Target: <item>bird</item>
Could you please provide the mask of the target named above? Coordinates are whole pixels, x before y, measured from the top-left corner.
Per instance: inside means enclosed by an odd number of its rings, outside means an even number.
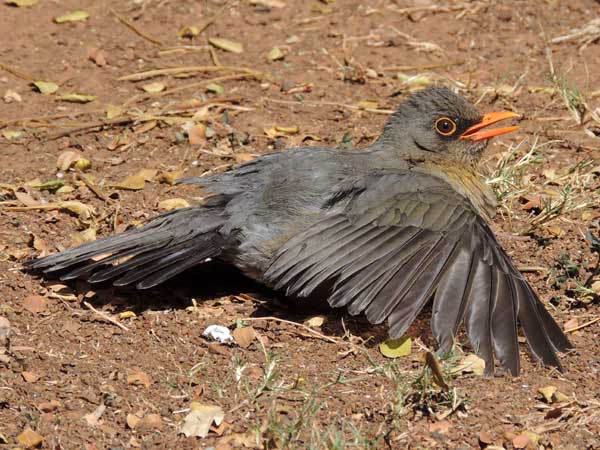
[[[520,370],[518,331],[520,325],[534,361],[563,370],[558,354],[572,349],[571,343],[498,241],[489,225],[497,207],[496,197],[476,168],[489,139],[518,130],[518,126],[495,128],[490,126],[519,116],[509,111],[481,114],[466,98],[445,87],[429,87],[410,95],[389,118],[378,138],[365,149],[344,150],[319,147],[299,147],[266,154],[224,172],[181,180],[208,193],[201,203],[161,214],[139,227],[27,262],[24,268],[63,280],[84,279],[92,283],[110,282],[115,286],[135,285],[138,289],[149,289],[192,267],[216,260],[235,266],[245,274],[297,302],[317,295],[334,308],[345,307],[351,315],[364,314],[372,325],[387,321],[390,338],[401,338],[427,303],[431,302],[431,329],[440,355],[450,353],[463,323],[473,350],[485,361],[485,376],[493,376],[498,371],[518,377]]]

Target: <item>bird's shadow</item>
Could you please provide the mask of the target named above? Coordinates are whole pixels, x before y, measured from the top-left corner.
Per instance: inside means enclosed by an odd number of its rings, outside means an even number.
[[[281,292],[275,291],[245,276],[234,267],[215,261],[204,265],[200,268],[193,268],[154,288],[142,290],[131,287],[115,287],[108,283],[90,284],[82,280],[75,280],[68,283],[77,293],[84,296],[87,302],[99,309],[109,305],[114,313],[132,311],[138,314],[151,310],[184,309],[193,305],[193,300],[200,305],[204,302],[230,296],[238,296],[243,293],[245,299],[255,299],[248,316],[253,318],[269,316],[300,323],[316,315],[326,315],[328,320],[319,328],[322,334],[341,337],[348,332],[364,339],[368,348],[388,338],[386,325],[371,325],[364,316],[352,316],[346,313],[344,309],[332,308],[327,304],[326,297],[319,296],[308,299],[298,299],[288,298]],[[232,326],[239,317],[231,316]],[[49,280],[48,284],[55,283]]]

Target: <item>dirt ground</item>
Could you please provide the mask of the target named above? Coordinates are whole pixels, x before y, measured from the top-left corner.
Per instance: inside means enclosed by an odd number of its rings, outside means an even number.
[[[215,0],[41,1],[29,7],[0,4],[0,427],[0,448],[88,449],[371,448],[519,448],[600,449],[600,278],[598,274],[599,231],[600,140],[600,33],[598,1],[475,1],[461,2],[320,0]],[[389,360],[378,351],[387,330],[338,311],[326,312],[324,324],[298,325],[320,313],[301,310],[231,270],[215,266],[187,273],[148,292],[41,280],[20,270],[21,262],[138,224],[169,207],[198,201],[202,193],[189,186],[172,185],[173,178],[222,170],[262,153],[297,145],[365,146],[377,136],[389,113],[409,92],[431,83],[455,87],[485,111],[509,109],[522,114],[521,131],[490,144],[482,168],[503,201],[493,228],[576,347],[563,358],[564,374],[533,364],[523,344],[522,376],[485,378],[460,370],[460,358],[471,351],[466,344],[441,365],[450,390],[444,391],[431,381],[422,359],[425,351],[433,346],[426,311],[411,329],[412,351],[405,357]],[[201,335],[209,324],[253,326],[257,335],[246,348],[215,344]],[[180,433],[191,409],[220,406],[224,420],[203,438]],[[79,9],[90,14],[83,20],[56,24],[54,19]],[[56,83],[59,91],[42,95],[32,84],[39,81]],[[169,68],[173,70],[120,79],[133,74]],[[93,97],[75,97],[64,101],[73,92]]]

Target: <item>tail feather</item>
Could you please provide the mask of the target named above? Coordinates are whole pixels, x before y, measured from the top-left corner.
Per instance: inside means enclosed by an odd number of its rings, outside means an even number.
[[[92,242],[45,257],[28,261],[24,266],[30,270],[38,270],[47,273],[56,273],[64,280],[76,278],[83,278],[91,282],[100,282],[112,280],[114,285],[120,286],[137,283],[138,288],[148,288],[167,280],[186,269],[220,254],[224,245],[218,231],[225,221],[216,210],[200,207],[191,207],[176,210],[159,216],[143,227],[129,230],[121,234]]]

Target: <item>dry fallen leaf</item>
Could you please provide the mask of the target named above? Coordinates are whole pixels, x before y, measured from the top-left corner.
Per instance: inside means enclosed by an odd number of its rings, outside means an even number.
[[[322,315],[319,315],[312,317],[305,321],[304,324],[312,328],[317,328],[322,326],[327,321],[327,317]]]
[[[165,172],[161,172],[157,177],[157,181],[171,185],[172,185],[176,184],[177,180],[181,178],[184,174],[184,170],[175,170],[177,171]]]
[[[38,3],[39,0],[4,0],[7,5],[19,7],[30,7]]]
[[[10,337],[12,332],[11,328],[11,324],[9,320],[6,318],[2,316],[0,316],[0,338],[5,339]]]
[[[85,11],[81,10],[77,10],[54,18],[54,22],[58,24],[66,23],[71,22],[82,21],[88,19],[90,15]]]
[[[203,438],[207,436],[212,423],[219,427],[224,417],[224,412],[220,406],[207,405],[196,402],[192,402],[190,406],[190,411],[186,417],[179,431],[187,437],[193,436]]]
[[[68,170],[72,165],[82,157],[80,153],[73,151],[69,150],[62,153],[58,157],[56,165],[59,170],[64,171]]]
[[[132,311],[124,311],[119,314],[119,318],[122,319],[127,319],[137,317],[137,315]]]
[[[157,93],[161,92],[166,89],[166,85],[164,83],[160,82],[154,82],[143,85],[142,88],[143,90],[148,93]]]
[[[117,106],[111,105],[107,105],[106,112],[106,118],[110,120],[123,114],[124,110],[121,108]]]
[[[249,3],[252,5],[262,6],[270,8],[284,8],[286,5],[283,1],[279,0],[249,0]]]
[[[7,103],[12,103],[13,101],[18,102],[22,102],[22,98],[20,94],[14,90],[8,89],[5,93],[3,97],[3,100]]]
[[[88,54],[88,58],[96,64],[97,66],[102,67],[106,65],[107,63],[106,56],[104,51],[100,49],[92,49]]]
[[[216,37],[212,37],[208,39],[209,43],[215,47],[223,50],[228,52],[239,53],[243,53],[243,46],[241,43],[227,39],[223,38]]]
[[[62,201],[57,203],[58,207],[62,209],[66,209],[75,214],[83,221],[89,220],[95,213],[95,209],[91,206],[90,206],[78,201]]]
[[[257,336],[255,329],[251,325],[246,327],[242,327],[234,329],[232,333],[233,337],[235,341],[240,347],[245,348],[249,347],[254,340]]]
[[[97,97],[92,95],[77,93],[66,93],[55,96],[55,101],[63,101],[73,103],[88,103],[94,101]]]
[[[143,189],[146,185],[146,181],[150,181],[156,176],[157,170],[151,169],[141,169],[134,175],[129,176],[119,183],[111,185],[114,189],[125,189],[134,191],[136,190]]]
[[[18,139],[24,135],[23,131],[15,130],[2,130],[2,135],[5,139],[10,140],[14,140]]]
[[[134,414],[128,413],[126,417],[126,421],[127,425],[130,429],[136,429],[136,428],[142,419],[138,416]]]
[[[95,427],[100,424],[100,419],[106,409],[106,406],[102,403],[91,413],[84,415],[83,418],[89,426],[94,427]]]
[[[17,437],[17,442],[22,446],[27,449],[38,447],[44,440],[43,436],[42,436],[28,427],[21,433]]]
[[[188,137],[190,145],[198,145],[206,142],[206,126],[200,123],[191,126],[188,130]]]
[[[144,388],[149,388],[151,384],[151,380],[149,376],[144,372],[139,369],[133,369],[127,376],[127,383],[133,385],[140,385],[146,387]]]
[[[38,381],[41,377],[41,375],[35,372],[31,371],[25,371],[21,373],[21,375],[26,382],[30,383],[34,383]]]
[[[216,83],[211,83],[207,85],[206,86],[206,91],[211,92],[218,94],[221,94],[225,92],[225,88],[221,85]]]
[[[139,421],[137,425],[137,429],[141,431],[150,430],[159,430],[163,428],[163,424],[162,417],[158,414],[152,413],[146,415]]]
[[[300,130],[298,126],[292,126],[286,127],[280,126],[276,126],[269,129],[264,129],[265,134],[269,137],[272,138],[287,136],[299,133]]]
[[[178,37],[191,39],[199,35],[200,31],[198,27],[194,26],[184,26],[179,30],[178,34]]]
[[[190,205],[188,201],[184,199],[180,198],[174,198],[168,199],[159,202],[158,207],[160,209],[169,211],[176,209],[189,207]]]
[[[457,366],[450,371],[454,374],[459,373],[472,373],[479,376],[483,376],[485,367],[485,361],[481,358],[474,354],[469,354],[462,359]]]
[[[410,354],[412,350],[412,342],[411,338],[406,336],[398,339],[389,339],[379,345],[379,349],[382,354],[386,357],[391,358],[396,358],[406,356]]]
[[[39,205],[39,202],[33,198],[30,194],[24,192],[16,191],[15,190],[14,194],[17,199],[18,200],[26,206],[30,207]]]
[[[552,403],[553,401],[553,396],[557,391],[557,387],[551,385],[547,385],[549,386],[542,387],[538,389],[538,391],[543,397],[548,404]]]
[[[144,188],[146,180],[142,175],[136,174],[130,176],[118,183],[110,186],[117,189],[128,190],[139,190]]]
[[[80,245],[87,242],[91,242],[96,240],[96,233],[97,233],[95,228],[90,227],[80,232],[73,233],[71,237],[74,245]]]
[[[48,402],[43,402],[38,405],[37,404],[37,409],[42,412],[52,412],[57,410],[62,407],[62,405],[60,401],[56,400],[52,400]]]
[[[267,56],[267,60],[272,61],[283,60],[285,56],[285,53],[278,47],[273,47],[269,52]]]
[[[436,432],[441,433],[443,434],[448,432],[452,426],[451,422],[447,420],[442,420],[440,421],[431,423],[429,426],[429,431],[432,432]]]
[[[59,88],[59,87],[56,83],[44,81],[34,81],[33,84],[38,90],[41,93],[45,95],[49,95],[55,93]]]
[[[22,303],[24,309],[30,312],[35,314],[42,313],[46,311],[48,307],[48,303],[47,299],[39,295],[30,295],[24,298]]]

